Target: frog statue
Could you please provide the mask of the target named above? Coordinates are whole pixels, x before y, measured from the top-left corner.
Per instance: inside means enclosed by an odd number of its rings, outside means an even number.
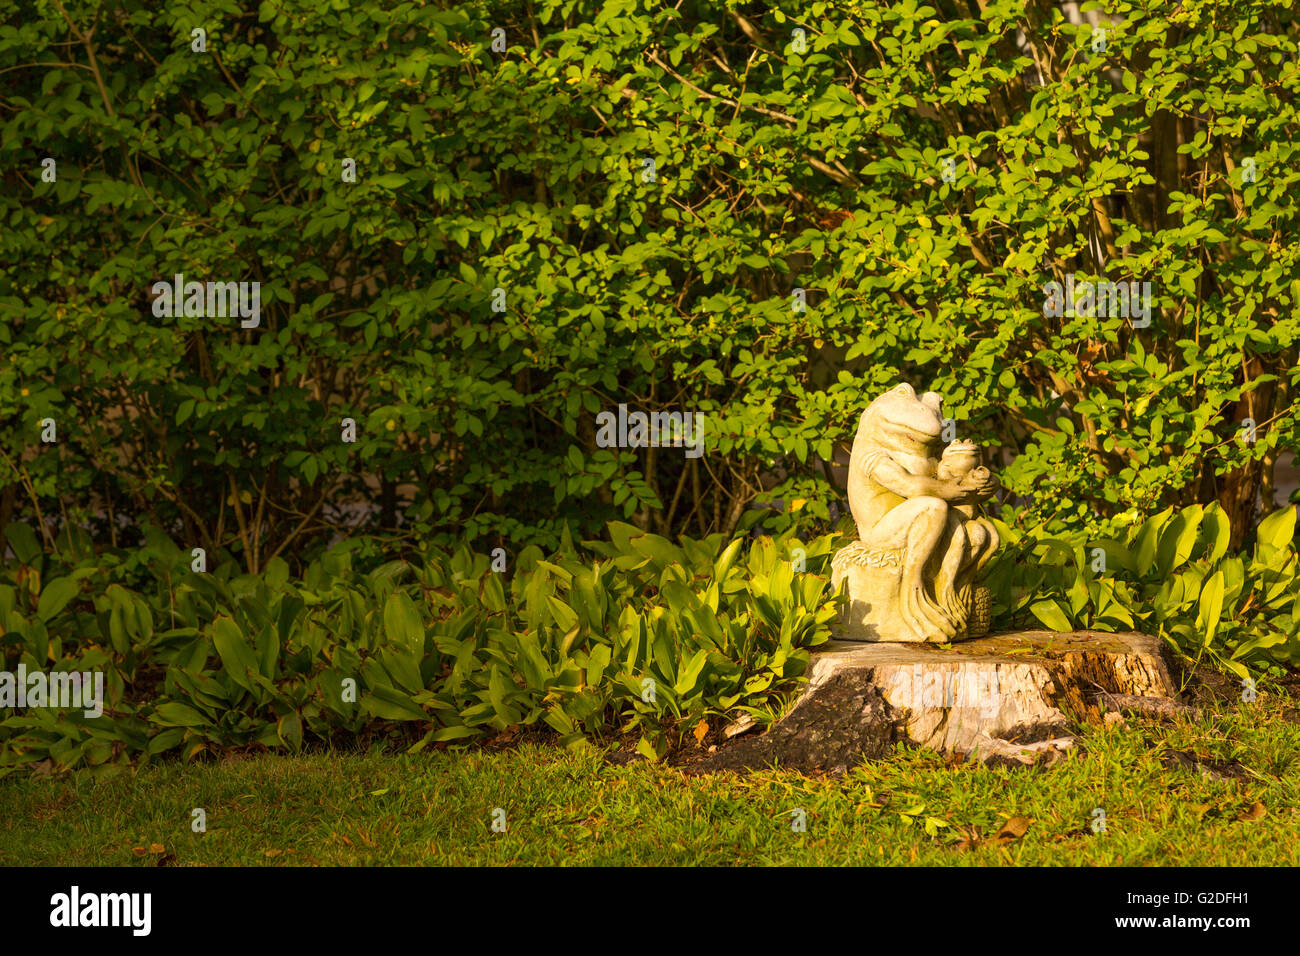
[[[942,398],[933,391],[918,397],[910,384],[900,384],[874,400],[862,414],[852,449],[847,492],[859,538],[832,557],[833,585],[845,581],[848,599],[835,634],[840,638],[859,641],[945,643],[983,636],[988,631],[989,592],[976,581],[999,545],[998,533],[980,507],[999,487],[989,469],[978,466],[979,449],[970,442],[952,442],[941,456]]]

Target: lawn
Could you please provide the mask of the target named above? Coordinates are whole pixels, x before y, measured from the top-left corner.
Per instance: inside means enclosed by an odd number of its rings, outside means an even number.
[[[135,865],[496,865],[500,864],[637,865],[1296,865],[1300,727],[1286,701],[1263,695],[1255,703],[1220,703],[1193,720],[1174,724],[1139,722],[1089,728],[1084,748],[1049,767],[1018,769],[947,763],[937,755],[901,747],[886,761],[862,766],[837,779],[770,770],[746,775],[690,776],[673,767],[610,760],[608,748],[566,751],[535,743],[499,750],[398,754],[322,752],[294,757],[260,755],[188,764],[166,763],[113,775],[12,776],[0,782],[0,864]],[[191,832],[193,808],[206,811],[207,832]],[[492,831],[494,809],[505,810],[506,832]],[[806,813],[806,832],[794,831],[795,810]],[[1097,807],[1104,811],[1105,831],[1094,833]]]

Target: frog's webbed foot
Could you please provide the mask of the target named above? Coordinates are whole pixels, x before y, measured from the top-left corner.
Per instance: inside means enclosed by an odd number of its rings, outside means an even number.
[[[956,637],[959,629],[943,608],[926,593],[923,584],[918,583],[903,586],[900,596],[904,612],[917,630],[928,632],[927,639],[939,643],[943,643]],[[943,640],[934,641],[933,631],[942,636]]]

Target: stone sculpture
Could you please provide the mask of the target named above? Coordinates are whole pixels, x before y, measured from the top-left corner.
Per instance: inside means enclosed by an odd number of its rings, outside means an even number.
[[[976,581],[999,545],[998,533],[979,507],[998,487],[989,469],[979,465],[979,448],[970,442],[953,442],[942,453],[942,398],[933,391],[918,397],[910,384],[900,384],[874,400],[862,414],[851,453],[847,497],[860,539],[839,551],[832,560],[834,585],[846,582],[848,601],[836,630],[839,638],[862,641],[945,643],[983,636],[988,630],[989,592]]]

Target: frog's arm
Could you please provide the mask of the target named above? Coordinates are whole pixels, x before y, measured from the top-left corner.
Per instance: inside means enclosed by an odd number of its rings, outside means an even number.
[[[966,492],[954,481],[912,474],[886,455],[880,455],[871,465],[869,473],[871,478],[883,488],[906,499],[925,496],[936,497],[946,501],[953,501],[965,496]]]

